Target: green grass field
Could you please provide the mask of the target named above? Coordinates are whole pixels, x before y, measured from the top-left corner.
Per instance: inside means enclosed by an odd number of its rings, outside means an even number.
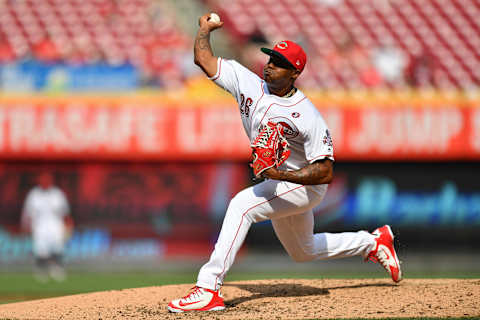
[[[0,304],[36,299],[68,295],[91,292],[163,285],[189,283],[194,284],[196,280],[196,272],[192,271],[170,272],[161,271],[157,272],[131,271],[127,272],[97,272],[93,273],[83,272],[69,272],[68,279],[60,283],[51,281],[46,283],[38,283],[31,273],[0,273]],[[258,272],[254,273],[238,272],[233,272],[227,277],[226,281],[287,278],[309,279],[316,278],[385,278],[384,274],[379,272],[365,273],[341,273],[330,271],[301,273],[292,272],[288,273],[282,272]],[[466,273],[450,272],[443,272],[431,273],[418,272],[408,274],[408,278],[480,278],[480,271]]]

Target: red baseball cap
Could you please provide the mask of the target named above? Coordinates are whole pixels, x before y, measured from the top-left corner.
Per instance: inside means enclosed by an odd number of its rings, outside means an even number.
[[[307,58],[305,53],[301,46],[292,41],[286,40],[277,43],[272,49],[266,48],[261,48],[261,51],[271,56],[274,56],[279,58],[285,62],[291,67],[298,70],[298,71],[302,72],[305,66]]]

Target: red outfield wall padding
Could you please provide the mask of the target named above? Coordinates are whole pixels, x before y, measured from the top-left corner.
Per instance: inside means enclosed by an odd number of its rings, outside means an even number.
[[[123,160],[214,160],[218,159],[247,161],[250,155],[249,143],[242,126],[239,112],[234,104],[226,108],[224,103],[192,108],[127,102],[116,101],[79,103],[74,101],[38,101],[0,103],[0,159],[59,159],[88,160],[92,159]],[[480,107],[465,103],[430,106],[408,106],[389,102],[368,108],[353,104],[316,104],[324,116],[332,132],[336,160],[447,160],[480,159]]]

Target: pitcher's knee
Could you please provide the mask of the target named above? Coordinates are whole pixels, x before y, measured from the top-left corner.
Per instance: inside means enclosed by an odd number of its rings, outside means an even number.
[[[312,261],[316,259],[316,256],[312,254],[310,254],[303,252],[297,252],[293,253],[290,253],[290,257],[296,262],[300,262],[299,263],[303,262],[307,262]]]
[[[295,247],[289,248],[288,252],[292,259],[296,262],[308,262],[316,259],[317,257],[315,248],[314,244],[310,241],[306,240],[299,242]]]

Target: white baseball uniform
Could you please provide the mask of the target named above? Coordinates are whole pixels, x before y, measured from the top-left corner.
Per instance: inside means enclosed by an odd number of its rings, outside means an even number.
[[[314,220],[312,209],[320,203],[325,195],[328,185],[304,185],[268,179],[258,184],[247,188],[238,193],[230,202],[223,223],[221,231],[210,259],[200,270],[197,281],[197,286],[215,290],[219,289],[227,272],[233,263],[235,256],[242,244],[252,223],[271,219],[276,234],[289,255],[296,261],[310,261],[316,259],[325,259],[346,257],[356,255],[366,256],[375,246],[374,236],[365,231],[332,234],[328,233],[313,234]],[[216,75],[210,78],[218,85],[233,95],[238,102],[244,128],[252,143],[263,125],[270,121],[283,124],[286,139],[290,142],[291,155],[279,169],[288,170],[297,170],[317,160],[328,158],[333,160],[333,146],[327,126],[320,113],[299,89],[289,98],[277,96],[269,93],[266,83],[255,74],[235,61],[218,58]]]
[[[69,214],[69,206],[65,195],[61,190],[56,187],[51,187],[47,189],[43,189],[39,187],[34,187],[27,195],[24,206],[23,212],[30,220],[32,232],[33,250],[35,256],[41,258],[46,258],[54,254],[62,254],[64,248],[65,232],[64,219],[65,215]]]

